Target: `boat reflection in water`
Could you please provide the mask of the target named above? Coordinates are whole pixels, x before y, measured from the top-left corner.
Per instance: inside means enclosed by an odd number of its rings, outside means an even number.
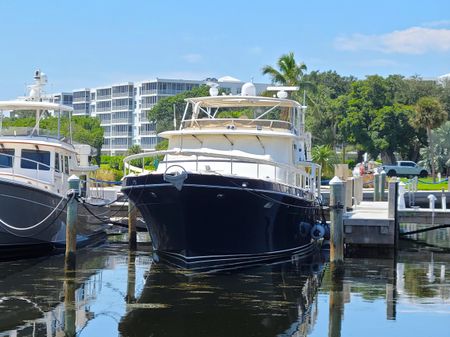
[[[314,255],[306,260],[299,261],[294,258],[284,263],[254,267],[242,270],[205,274],[186,275],[163,264],[153,264],[141,295],[136,302],[128,305],[128,312],[119,325],[119,332],[124,336],[306,336],[315,320],[315,296],[320,285],[323,272],[323,265],[320,255]]]
[[[94,315],[89,309],[89,303],[96,297],[102,286],[102,273],[98,272],[107,266],[107,255],[92,250],[91,252],[80,252],[77,257],[77,264],[80,269],[78,274],[67,275],[64,271],[64,256],[60,255],[44,259],[25,260],[0,264],[0,336],[59,336],[70,335],[70,331],[82,328]]]

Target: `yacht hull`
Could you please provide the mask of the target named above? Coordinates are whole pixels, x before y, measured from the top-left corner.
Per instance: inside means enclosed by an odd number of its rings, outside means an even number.
[[[12,181],[0,180],[0,250],[2,254],[2,259],[32,255],[50,252],[65,246],[66,210],[67,198],[39,189],[35,187]],[[98,238],[100,234],[104,233],[104,228],[87,213],[80,204],[78,208],[79,217],[76,225],[77,231],[77,245],[86,245],[91,238]],[[97,208],[93,211],[100,212]]]
[[[135,204],[143,216],[151,236],[154,250],[159,258],[182,267],[195,268],[228,266],[282,259],[294,254],[309,255],[317,245],[317,241],[311,239],[310,229],[318,218],[318,207],[312,200],[308,200],[304,192],[284,185],[261,180],[217,175],[206,175],[190,173],[180,189],[165,181],[162,174],[151,174],[143,176],[125,178],[122,190]]]

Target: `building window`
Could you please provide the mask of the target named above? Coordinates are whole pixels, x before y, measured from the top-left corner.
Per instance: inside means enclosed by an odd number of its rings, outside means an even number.
[[[97,89],[96,94],[97,96],[97,100],[108,99],[112,98],[111,97],[111,88],[106,88],[104,89]]]
[[[110,111],[111,109],[111,101],[100,101],[96,103],[96,108],[98,113],[99,112]]]

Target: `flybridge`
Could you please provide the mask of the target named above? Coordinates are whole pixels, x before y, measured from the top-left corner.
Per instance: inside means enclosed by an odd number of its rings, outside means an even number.
[[[241,95],[227,95],[217,96],[217,88],[212,86],[210,92],[213,96],[188,98],[185,101],[187,102],[179,129],[201,127],[202,125],[215,126],[225,123],[231,122],[230,127],[237,124],[241,127],[261,127],[278,128],[290,130],[295,134],[300,134],[304,132],[305,113],[306,107],[293,100],[287,99],[287,91],[296,91],[299,87],[269,87],[270,90],[277,90],[277,97],[255,96],[254,84],[247,83],[243,86]],[[230,112],[236,111],[242,114],[240,116],[231,118],[220,118],[220,112]],[[248,116],[249,112],[253,116]]]

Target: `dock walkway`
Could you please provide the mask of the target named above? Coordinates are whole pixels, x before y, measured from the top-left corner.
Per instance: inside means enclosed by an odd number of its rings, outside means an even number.
[[[344,215],[344,231],[345,241],[348,244],[363,245],[393,245],[395,236],[395,219],[388,216],[388,202],[371,202],[363,201],[350,212],[346,212]]]

